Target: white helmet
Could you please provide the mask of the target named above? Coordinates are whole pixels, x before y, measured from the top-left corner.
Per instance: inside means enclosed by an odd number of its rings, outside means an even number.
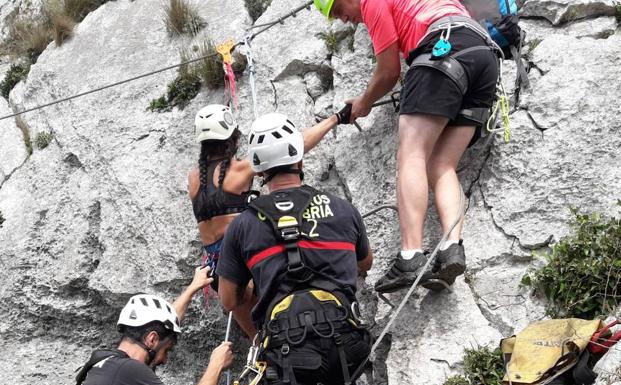
[[[229,138],[238,127],[238,125],[234,118],[230,108],[224,105],[213,104],[202,108],[196,115],[195,120],[196,142],[200,142],[206,140],[225,140]]]
[[[146,294],[139,294],[131,297],[126,305],[121,311],[117,325],[117,329],[122,326],[137,327],[145,325],[154,321],[158,321],[162,323],[164,327],[177,333],[181,333],[179,321],[176,311],[170,303],[158,296]]]
[[[248,151],[252,169],[256,172],[262,172],[275,167],[295,164],[302,160],[304,149],[304,142],[303,135],[296,129],[294,125],[285,115],[278,113],[270,113],[260,117],[253,122],[249,136],[249,146]]]

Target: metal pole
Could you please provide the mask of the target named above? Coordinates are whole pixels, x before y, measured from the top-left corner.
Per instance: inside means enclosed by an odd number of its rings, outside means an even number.
[[[231,310],[228,315],[228,319],[226,331],[225,336],[225,342],[229,342],[230,331],[232,322],[232,318],[233,314]],[[226,385],[230,385],[231,381],[231,371],[229,368],[226,372]]]

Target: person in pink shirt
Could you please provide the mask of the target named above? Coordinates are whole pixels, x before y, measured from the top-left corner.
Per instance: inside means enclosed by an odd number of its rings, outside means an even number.
[[[457,164],[468,146],[479,138],[484,117],[477,114],[488,110],[494,102],[499,65],[494,46],[486,32],[473,21],[462,4],[456,0],[315,0],[315,5],[326,17],[339,19],[344,22],[363,23],[367,26],[373,45],[377,61],[375,70],[364,93],[346,103],[351,105],[350,123],[370,113],[373,103],[392,90],[401,74],[400,52],[410,66],[401,91],[399,126],[399,146],[397,152],[397,194],[402,245],[390,269],[376,282],[375,289],[379,292],[391,292],[410,286],[415,280],[427,259],[422,249],[424,224],[428,205],[428,187],[434,191],[435,204],[444,234],[448,232],[460,210],[460,184],[456,171]],[[461,237],[463,219],[450,234],[430,271],[424,274],[421,284],[430,289],[441,289],[438,280],[451,284],[465,271],[465,255]],[[449,52],[432,55],[435,46],[445,44],[450,43]],[[454,69],[461,69],[460,77],[446,68],[452,61]]]

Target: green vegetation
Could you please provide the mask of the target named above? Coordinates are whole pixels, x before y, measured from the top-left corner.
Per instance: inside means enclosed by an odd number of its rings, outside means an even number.
[[[39,18],[35,19],[18,18],[16,13],[7,20],[8,32],[6,40],[0,46],[16,61],[22,61],[26,60],[33,64],[37,61],[38,57],[53,39],[58,47],[73,35],[73,27],[85,18],[87,14],[96,9],[109,0],[48,0],[44,5]]]
[[[35,139],[35,143],[38,149],[41,150],[45,148],[50,144],[53,139],[53,136],[51,132],[41,132],[39,133],[38,133]]]
[[[51,19],[52,33],[56,46],[61,46],[63,42],[69,39],[73,36],[73,30],[76,24],[76,22],[70,17],[66,15],[62,14],[52,14]]]
[[[192,65],[194,71],[201,79],[205,86],[211,89],[216,89],[224,85],[224,75],[225,75],[221,56],[216,54],[217,52],[214,43],[211,41],[206,41],[195,48],[193,54],[182,54],[182,59],[187,60],[191,59],[204,58]]]
[[[182,109],[198,94],[201,86],[201,81],[197,74],[189,68],[185,67],[181,67],[178,76],[168,85],[166,95],[151,101],[149,107],[146,109],[153,111],[167,111],[176,106]]]
[[[4,222],[5,222],[5,218],[4,218],[2,213],[0,210],[0,226],[1,228]]]
[[[10,92],[18,83],[26,78],[29,72],[30,68],[30,63],[24,64],[16,64],[12,65],[6,74],[4,80],[0,84],[0,93],[4,98],[8,100]]]
[[[246,8],[249,14],[253,21],[253,22],[257,20],[265,11],[269,6],[271,4],[271,0],[244,0]]]
[[[170,36],[179,36],[185,34],[192,36],[194,36],[203,28],[208,24],[199,16],[197,7],[186,0],[169,0],[168,4],[164,6],[165,15],[164,20],[167,30]]]
[[[617,20],[617,21],[621,22],[621,3],[619,3],[615,5],[615,13]]]
[[[49,24],[43,21],[23,20],[17,20],[9,24],[7,39],[2,44],[4,49],[17,61],[27,61],[34,64],[41,53],[45,50],[52,38],[52,33]]]
[[[350,51],[354,52],[354,38],[355,28],[352,27],[342,31],[336,32],[331,28],[327,31],[318,33],[317,37],[323,40],[328,51],[329,55],[334,55],[339,51],[341,44],[344,40],[348,39],[348,43],[347,45]]]
[[[457,376],[449,377],[444,383],[444,385],[502,385],[502,379],[504,375],[504,364],[501,352],[499,348],[493,349],[485,346],[474,349],[464,349],[464,376]]]
[[[180,67],[178,76],[167,87],[167,94],[151,101],[147,109],[153,111],[167,111],[176,106],[183,108],[199,93],[202,84],[211,89],[216,89],[224,85],[224,71],[221,56],[216,54],[215,46],[212,42],[207,41],[197,46],[194,46],[191,51],[185,50],[181,52],[181,61],[186,62],[190,60],[198,60],[190,64]],[[245,68],[245,64],[241,63],[239,69]]]
[[[551,254],[546,255],[549,264],[539,269],[528,273],[522,279],[523,284],[533,287],[536,293],[545,296],[548,300],[548,314],[555,318],[575,317],[589,319],[609,314],[621,303],[621,220],[616,218],[607,218],[598,213],[581,214],[573,207],[571,211],[575,218],[572,224],[573,234],[565,237],[552,247]],[[616,203],[621,206],[621,200]]]

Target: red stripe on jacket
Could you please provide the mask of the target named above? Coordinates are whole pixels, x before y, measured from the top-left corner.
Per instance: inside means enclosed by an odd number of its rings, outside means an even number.
[[[303,240],[298,242],[298,247],[306,249],[333,250],[342,250],[355,251],[355,245],[349,242],[329,241],[313,241]],[[260,262],[274,255],[285,252],[285,245],[275,245],[277,246],[270,247],[252,256],[246,263],[248,268],[251,269]]]

